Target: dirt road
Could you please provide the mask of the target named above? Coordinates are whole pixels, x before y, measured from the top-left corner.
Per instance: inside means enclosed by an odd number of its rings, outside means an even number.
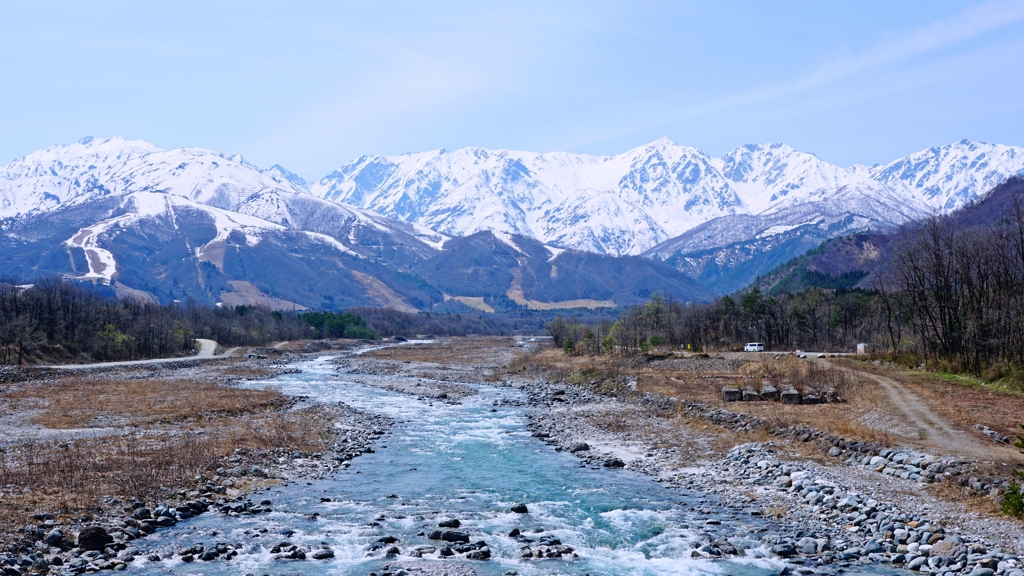
[[[146,365],[183,361],[188,360],[203,360],[220,359],[230,357],[238,348],[232,348],[219,355],[214,354],[218,345],[215,341],[207,339],[196,339],[198,346],[198,353],[194,356],[131,361],[108,362],[88,364],[74,364],[41,366],[45,368],[64,369],[71,370]]]
[[[1019,454],[1011,448],[980,440],[965,431],[958,428],[932,410],[926,401],[904,384],[894,379],[845,366],[839,366],[824,359],[810,357],[810,360],[852,373],[875,382],[887,396],[893,408],[905,415],[907,423],[917,428],[921,444],[929,450],[974,459],[1015,460],[1019,459]]]

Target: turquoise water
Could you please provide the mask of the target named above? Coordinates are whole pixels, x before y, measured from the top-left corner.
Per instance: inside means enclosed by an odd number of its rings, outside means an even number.
[[[473,542],[485,539],[493,555],[489,561],[462,560],[481,574],[496,575],[512,569],[521,574],[598,574],[619,575],[713,574],[754,575],[778,574],[784,563],[765,557],[755,540],[772,526],[769,522],[721,504],[707,495],[673,490],[631,471],[581,468],[577,458],[558,452],[530,436],[523,407],[496,407],[493,403],[522,398],[517,390],[478,385],[479,394],[468,397],[458,407],[423,401],[408,396],[338,380],[327,357],[297,365],[303,371],[249,386],[272,385],[289,394],[301,394],[325,402],[343,402],[360,410],[390,416],[397,422],[371,453],[355,459],[351,467],[329,480],[293,483],[253,495],[252,500],[271,499],[275,511],[266,516],[230,518],[211,512],[139,541],[143,552],[201,544],[229,543],[241,547],[240,556],[230,561],[184,563],[176,558],[145,563],[137,570],[149,574],[370,574],[385,565],[420,560],[403,556],[417,544],[439,545],[416,533],[435,530],[440,519],[458,518]],[[515,527],[531,538],[553,535],[576,550],[579,559],[520,560],[520,543],[506,535]],[[726,537],[749,551],[744,559],[716,560],[691,559],[691,551],[706,537]],[[337,556],[327,561],[272,560],[269,548],[281,541],[316,547],[327,543]],[[403,555],[394,560],[368,554],[367,547],[383,536],[396,536]],[[529,514],[512,514],[508,509],[518,501],[528,504]]]

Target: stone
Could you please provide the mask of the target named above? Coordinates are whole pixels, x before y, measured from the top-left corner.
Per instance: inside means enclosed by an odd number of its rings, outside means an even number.
[[[802,398],[802,404],[814,405],[821,404],[821,399],[817,396],[812,395]]]
[[[63,539],[63,534],[61,530],[56,528],[47,533],[44,539],[45,543],[51,546],[59,546]]]
[[[576,443],[572,445],[569,449],[569,453],[575,453],[585,451],[590,451],[590,446],[586,443],[581,443]]]
[[[456,528],[460,527],[461,523],[458,519],[452,519],[439,522],[438,526],[442,528]]]
[[[520,536],[521,532],[519,528],[514,528],[508,533],[508,537],[513,538]]]
[[[931,546],[930,556],[937,557],[955,559],[963,554],[967,554],[968,551],[966,547],[956,539],[947,537]]]
[[[750,388],[747,388],[742,391],[742,400],[746,402],[751,401],[761,401],[762,399],[761,395],[756,391]]]
[[[729,402],[740,401],[742,398],[742,394],[740,390],[736,388],[732,387],[724,387],[722,390],[722,396],[724,401]]]
[[[452,530],[447,530],[442,532],[439,539],[448,542],[452,542],[469,543],[469,535],[463,532]]]
[[[784,391],[780,394],[780,402],[783,404],[787,404],[796,405],[801,404],[801,395],[796,391],[791,389]]]
[[[795,545],[788,543],[780,543],[780,544],[773,546],[770,550],[771,553],[780,557],[787,558],[796,555],[797,551]]]
[[[528,513],[528,507],[523,503],[518,503],[511,507],[511,512],[520,514],[524,514]]]
[[[775,402],[779,401],[780,397],[780,393],[775,387],[771,386],[762,386],[760,393],[762,399]]]
[[[85,550],[89,550],[102,551],[115,540],[108,534],[105,529],[99,526],[89,526],[82,529],[78,535],[77,546]]]
[[[808,537],[804,537],[797,542],[796,547],[801,554],[809,555],[817,553],[818,548],[818,544],[815,539]]]
[[[320,549],[312,552],[312,558],[318,560],[330,559],[335,557],[335,553],[330,549]]]
[[[603,466],[607,468],[621,468],[625,467],[625,463],[620,459],[616,457],[612,457],[604,461]]]
[[[987,568],[979,566],[970,571],[970,576],[993,576],[994,570],[990,568]]]
[[[906,564],[907,569],[912,570],[916,570],[922,566],[927,562],[928,558],[924,556],[918,556]]]

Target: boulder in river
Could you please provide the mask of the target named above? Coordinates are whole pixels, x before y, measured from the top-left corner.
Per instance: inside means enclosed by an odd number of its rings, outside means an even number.
[[[786,558],[794,556],[797,552],[796,548],[793,544],[784,542],[772,547],[770,551],[771,553],[780,557]]]
[[[318,560],[330,559],[335,557],[335,553],[330,549],[320,549],[312,552],[312,558]]]
[[[590,447],[587,443],[579,442],[581,443],[576,443],[572,445],[569,449],[569,453],[575,453],[583,451],[589,451]]]
[[[523,503],[519,503],[511,506],[511,512],[515,513],[524,514],[528,513],[528,507]]]
[[[438,526],[442,528],[458,528],[461,524],[458,519],[450,519],[439,522]]]
[[[454,530],[446,530],[440,534],[440,539],[447,542],[454,542],[469,543],[469,535],[463,532],[458,531]]]
[[[607,468],[621,468],[625,467],[625,463],[620,459],[616,457],[612,457],[604,461],[603,466]]]

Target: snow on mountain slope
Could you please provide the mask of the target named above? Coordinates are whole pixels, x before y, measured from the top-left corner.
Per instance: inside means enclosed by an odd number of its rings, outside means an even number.
[[[51,147],[34,152],[0,168],[0,218],[48,210],[77,199],[108,195],[113,191],[108,187],[112,179],[112,174],[134,158],[161,151],[156,146],[144,141],[128,141],[118,136],[101,140],[85,138],[75,144]]]
[[[935,147],[915,153],[886,165],[871,168],[872,178],[905,195],[921,197],[933,208],[942,213],[947,213],[963,206],[1004,181],[1007,177],[1024,172],[1024,148],[1020,147],[981,143],[965,139],[950,145]]]
[[[212,218],[217,233],[212,240],[193,249],[198,261],[213,261],[217,264],[213,249],[224,242],[232,232],[241,232],[249,246],[256,246],[265,232],[284,230],[282,226],[254,217],[200,204],[184,197],[152,192],[137,192],[125,196],[119,215],[82,228],[65,242],[69,247],[83,248],[89,271],[82,275],[82,279],[102,279],[110,283],[117,271],[117,264],[113,254],[103,246],[105,236],[116,234],[122,229],[137,225],[145,219],[165,217],[177,226],[175,220],[175,210],[186,208],[204,213]]]
[[[212,207],[281,226],[336,236],[354,244],[361,229],[401,235],[436,249],[447,237],[422,227],[394,221],[374,213],[320,199],[312,195],[303,187],[301,178],[279,166],[261,171],[239,155],[228,156],[202,147],[164,150],[146,142],[113,137],[101,140],[86,138],[74,144],[37,151],[0,168],[0,218],[21,217],[89,203],[100,198],[129,197],[142,192],[186,200],[197,205]]]
[[[310,186],[316,196],[361,207],[398,219],[415,222],[445,233],[465,235],[484,230],[521,234],[548,242],[590,251],[614,254],[637,253],[644,248],[713,217],[735,212],[742,203],[703,152],[663,139],[616,156],[590,156],[561,153],[545,154],[468,148],[452,151],[442,150],[391,157],[361,157]]]
[[[714,164],[737,192],[749,212],[756,214],[769,209],[808,200],[808,195],[817,191],[834,190],[851,183],[870,181],[870,176],[863,167],[855,167],[849,170],[824,162],[812,154],[797,151],[788,145],[776,143],[765,145],[745,145],[731,151],[720,159],[715,159]]]
[[[821,207],[826,199],[879,226],[892,226],[933,210],[947,212],[980,195],[1003,180],[1024,170],[1024,148],[965,141],[920,152],[885,166],[842,168],[783,144],[745,145],[717,159],[698,150],[663,139],[614,156],[591,156],[566,153],[537,153],[469,148],[388,156],[361,157],[310,186],[311,192],[320,197],[361,207],[399,220],[415,222],[447,234],[464,235],[487,229],[526,235],[557,246],[617,255],[640,253],[711,220],[736,214],[766,214],[805,204]]]

